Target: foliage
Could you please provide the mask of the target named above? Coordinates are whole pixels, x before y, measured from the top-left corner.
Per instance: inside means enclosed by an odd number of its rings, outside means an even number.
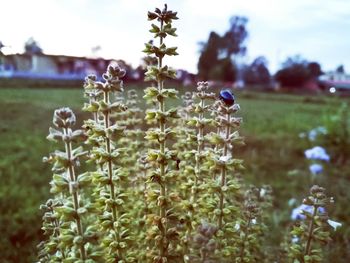
[[[236,80],[237,72],[236,66],[234,62],[235,60],[235,56],[242,56],[246,53],[245,41],[248,35],[246,27],[248,21],[247,17],[235,16],[230,19],[230,27],[226,33],[222,36],[219,35],[215,32],[211,32],[206,43],[202,43],[201,54],[198,63],[198,74],[201,79],[208,79],[213,80],[228,81],[232,82]]]
[[[265,57],[257,57],[252,63],[251,65],[247,66],[247,67],[244,71],[244,77],[243,77],[246,84],[251,85],[257,85],[261,84],[263,85],[267,85],[270,83],[271,79],[270,73],[267,67],[267,61]]]
[[[322,249],[315,246],[319,244],[326,245],[331,241],[329,228],[330,222],[324,208],[333,202],[333,198],[328,198],[325,193],[325,189],[316,185],[311,187],[309,196],[303,200],[304,207],[300,212],[302,220],[299,224],[294,226],[291,232],[293,239],[289,249],[289,253],[288,255],[294,262],[307,263],[316,263],[322,261]]]
[[[349,112],[350,108],[349,103],[343,102],[338,108],[336,113],[331,116],[325,116],[324,121],[325,128],[327,132],[322,137],[321,135],[318,139],[323,145],[329,149],[334,159],[334,163],[341,165],[345,165],[349,161],[350,157],[350,116]]]
[[[281,69],[276,73],[275,78],[283,87],[287,87],[298,88],[302,87],[307,81],[312,80],[322,74],[321,66],[316,62],[308,62],[299,56],[294,56],[296,57],[291,57],[286,60],[282,65],[282,69]]]
[[[2,236],[0,240],[1,262],[34,262],[36,252],[35,246],[40,238],[40,217],[39,205],[49,198],[48,184],[50,171],[48,167],[40,162],[41,157],[47,154],[47,144],[44,139],[51,115],[55,108],[65,104],[73,108],[77,116],[78,125],[82,124],[78,121],[89,117],[86,113],[82,113],[80,108],[84,101],[78,89],[49,89],[45,88],[35,89],[4,89],[0,89],[1,117],[0,149],[4,154],[0,161],[1,195],[1,226]],[[315,114],[329,118],[337,112],[338,105],[344,102],[348,102],[348,98],[322,96],[316,97],[269,93],[260,93],[248,91],[236,91],[235,95],[239,99],[242,109],[241,113],[245,121],[242,126],[242,131],[245,136],[246,145],[236,152],[236,156],[245,160],[246,169],[244,173],[245,180],[256,185],[269,184],[273,187],[273,210],[268,219],[269,235],[264,244],[274,257],[278,257],[277,247],[283,236],[285,228],[289,221],[289,211],[288,200],[292,197],[301,200],[309,184],[307,166],[304,155],[304,150],[311,147],[304,141],[299,139],[297,135],[301,132],[318,126],[323,117],[315,118]],[[338,262],[348,262],[349,256],[345,250],[350,221],[348,215],[350,211],[347,207],[347,201],[350,197],[348,189],[349,185],[348,177],[350,172],[346,165],[332,165],[325,169],[324,175],[316,184],[327,185],[328,190],[335,198],[337,205],[332,208],[332,216],[343,223],[343,227],[334,233],[332,246],[325,249],[326,259],[339,258]],[[135,88],[140,97],[143,91],[141,87],[128,85],[124,89],[129,90]],[[145,106],[142,99],[138,104],[144,113]],[[293,170],[306,171],[298,174],[286,173]],[[181,95],[189,88],[178,87]],[[331,153],[331,163],[334,161]]]
[[[336,69],[335,71],[338,73],[343,74],[345,73],[345,69],[344,65],[339,65]]]

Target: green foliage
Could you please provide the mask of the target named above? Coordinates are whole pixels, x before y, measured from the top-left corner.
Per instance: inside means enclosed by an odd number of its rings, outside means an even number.
[[[322,135],[318,138],[318,142],[326,147],[330,152],[333,158],[333,162],[339,165],[345,165],[349,161],[350,157],[350,116],[349,112],[350,108],[349,103],[343,102],[338,108],[336,113],[331,116],[325,116],[324,122],[326,130],[326,134]]]
[[[283,87],[295,88],[299,88],[303,86],[307,81],[314,80],[322,73],[320,65],[316,62],[308,62],[304,60],[299,56],[295,56],[287,59],[283,64],[283,68],[276,73],[275,78]]]
[[[244,142],[237,130],[240,125],[240,118],[232,116],[239,108],[236,104],[230,106],[221,101],[211,103],[216,96],[205,82],[198,83],[197,91],[185,93],[183,97],[184,107],[176,108],[177,90],[164,88],[164,79],[175,76],[173,72],[163,65],[163,58],[175,54],[176,50],[169,51],[160,45],[156,48],[150,48],[146,51],[157,56],[158,66],[149,67],[148,77],[158,85],[146,90],[145,98],[149,103],[146,109],[138,100],[135,91],[124,93],[121,79],[126,72],[115,65],[109,65],[101,83],[95,76],[88,76],[84,85],[87,102],[84,107],[85,115],[78,111],[77,119],[85,119],[82,130],[71,130],[76,118],[69,109],[63,108],[55,112],[54,127],[50,129],[48,139],[65,145],[64,149],[54,151],[47,160],[53,164],[53,173],[51,185],[51,198],[42,205],[44,240],[39,246],[39,256],[43,262],[244,262],[271,262],[276,259],[275,254],[270,252],[271,240],[276,240],[284,225],[274,211],[285,205],[286,198],[294,191],[302,192],[304,187],[295,180],[290,180],[290,192],[280,191],[286,183],[280,172],[303,164],[299,146],[291,136],[315,123],[313,113],[320,110],[314,103],[305,103],[302,98],[280,95],[247,94],[242,93],[237,96],[242,104],[244,119],[248,120],[244,128],[249,148],[238,148]],[[14,167],[5,157],[1,164],[2,190],[11,185],[10,191],[3,193],[2,198],[18,206],[11,215],[5,213],[1,219],[6,225],[4,235],[18,238],[24,248],[30,241],[20,240],[21,232],[30,237],[36,237],[38,215],[25,208],[37,207],[47,194],[44,189],[43,174],[50,174],[45,168],[36,169],[28,165],[38,163],[28,157],[21,159],[17,152],[35,153],[39,146],[41,155],[46,151],[38,139],[28,139],[20,148],[8,153],[7,158],[19,159]],[[10,131],[0,145],[4,145],[15,138],[13,121],[19,122],[21,138],[38,138],[44,135],[34,130],[28,134],[29,124],[34,123],[43,129],[42,119],[48,120],[47,112],[58,105],[65,103],[78,107],[76,91],[51,91],[54,97],[50,101],[42,90],[27,91],[25,100],[22,91],[1,90],[8,100],[1,128]],[[150,19],[164,22],[162,26],[152,26],[152,32],[159,41],[167,34],[174,35],[175,31],[169,24],[177,15],[166,8],[149,14]],[[269,187],[253,187],[246,182],[253,181],[259,184],[267,181],[276,187],[275,209],[271,210],[271,191]],[[28,255],[29,251],[10,257],[11,249],[2,249],[5,262],[19,262]],[[271,226],[272,219],[279,226],[278,231],[266,229],[265,222]],[[27,171],[31,171],[32,181],[22,178]],[[246,170],[242,172],[242,156],[245,161]],[[28,166],[18,171],[25,159]],[[330,111],[332,105],[324,106],[325,112]],[[316,253],[313,248],[305,260]],[[37,190],[38,181],[43,193]],[[14,177],[3,176],[4,171]],[[278,151],[281,158],[275,158]],[[258,118],[265,121],[254,122]]]
[[[50,112],[61,105],[66,104],[72,106],[77,116],[78,125],[82,125],[79,120],[88,118],[90,114],[82,113],[80,108],[84,101],[79,90],[73,89],[44,89],[0,89],[0,98],[2,109],[0,113],[2,121],[0,125],[1,131],[0,149],[4,154],[0,163],[0,175],[2,183],[0,187],[1,199],[1,229],[3,233],[0,244],[2,253],[0,257],[3,262],[21,262],[22,258],[26,262],[34,262],[37,245],[41,236],[39,223],[41,216],[39,205],[49,198],[48,180],[50,172],[48,167],[39,161],[47,152],[48,146],[45,139],[48,123],[52,118]],[[303,152],[308,146],[296,135],[319,125],[322,118],[314,118],[315,114],[330,117],[337,112],[338,105],[349,100],[344,98],[320,96],[316,97],[269,93],[243,92],[235,92],[243,110],[241,111],[244,121],[242,127],[246,145],[236,150],[236,156],[245,160],[244,180],[256,185],[269,184],[273,187],[273,211],[268,214],[267,223],[269,230],[264,246],[274,261],[279,255],[278,246],[282,239],[289,221],[290,209],[287,204],[291,196],[300,199],[307,190],[309,183],[307,167]],[[318,184],[327,185],[328,192],[334,196],[337,204],[332,211],[333,218],[342,222],[343,226],[332,234],[332,246],[324,249],[326,262],[338,257],[340,262],[348,262],[348,256],[345,249],[349,223],[347,201],[350,197],[348,189],[349,185],[347,178],[350,172],[345,165],[331,165]],[[135,88],[138,95],[142,96],[142,88],[126,86],[126,91]],[[145,109],[145,104],[142,100],[137,102],[143,113]],[[137,202],[141,202],[144,209],[144,194]],[[184,88],[178,88],[180,95],[185,93]],[[134,168],[139,165],[134,163],[128,166]],[[142,219],[138,231],[142,230]],[[286,171],[300,171],[293,174]],[[143,124],[137,128],[145,129]],[[50,150],[54,149],[50,142]]]
[[[267,67],[267,61],[265,57],[259,56],[261,57],[258,57],[253,61],[251,65],[247,66],[247,67],[244,71],[244,80],[247,85],[260,85],[258,84],[268,85],[270,84],[271,78],[270,73]]]
[[[246,24],[248,21],[246,17],[235,16],[230,19],[230,27],[226,33],[222,36],[219,35],[215,32],[211,32],[207,42],[202,44],[201,53],[198,63],[198,74],[201,79],[206,79],[232,82],[236,80],[237,70],[233,57],[239,55],[244,55],[246,51],[245,42],[248,35],[246,28]]]

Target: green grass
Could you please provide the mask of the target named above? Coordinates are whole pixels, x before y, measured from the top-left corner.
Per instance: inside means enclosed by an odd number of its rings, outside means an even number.
[[[49,183],[51,175],[49,168],[41,162],[42,157],[48,154],[54,147],[45,140],[54,109],[64,106],[70,106],[77,114],[77,118],[81,120],[85,117],[81,110],[84,100],[81,89],[42,89],[0,89],[0,198],[0,228],[1,232],[0,249],[0,262],[33,262],[35,258],[35,245],[39,242],[40,236],[41,216],[38,208],[49,196]],[[282,94],[243,92],[236,93],[237,100],[242,109],[239,113],[245,119],[241,132],[246,138],[246,146],[236,150],[239,157],[244,159],[246,168],[243,177],[250,182],[258,186],[265,184],[273,185],[274,192],[274,208],[270,225],[271,231],[268,235],[271,245],[275,246],[281,241],[283,230],[287,226],[291,208],[287,204],[288,200],[293,197],[301,201],[311,184],[307,170],[308,164],[304,157],[303,152],[308,145],[299,138],[298,134],[322,124],[323,116],[334,113],[343,99],[320,96],[301,96]],[[350,224],[348,203],[349,197],[349,169],[341,166],[335,167],[329,166],[329,173],[319,180],[336,199],[335,219],[342,220],[343,224]],[[336,254],[340,262],[350,262],[350,257],[347,253],[343,237],[349,233],[349,227],[344,227],[335,237],[337,247],[330,252]]]

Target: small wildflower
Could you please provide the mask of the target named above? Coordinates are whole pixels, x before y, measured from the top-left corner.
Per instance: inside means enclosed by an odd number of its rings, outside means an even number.
[[[318,127],[317,127],[311,130],[308,134],[308,139],[311,141],[315,141],[319,135],[323,135],[327,134],[327,131],[325,127],[321,126],[320,126]]]
[[[328,161],[330,160],[330,156],[327,154],[325,149],[319,146],[316,146],[312,148],[305,151],[305,155],[307,159],[316,160],[321,160]]]
[[[292,207],[293,206],[297,203],[297,200],[294,198],[292,198],[288,200],[288,205]]]
[[[265,188],[261,188],[260,191],[259,195],[261,196],[259,197],[264,197],[265,196],[267,192]]]
[[[302,213],[305,212],[312,214],[314,210],[314,207],[309,205],[308,205],[303,204],[298,207],[292,210],[291,219],[294,220],[303,220],[307,217]],[[323,207],[319,207],[318,210],[319,213],[324,214],[325,212],[325,208]]]
[[[315,164],[317,163],[310,165],[309,168],[310,172],[314,175],[321,174],[323,171],[323,166],[319,164]]]
[[[238,231],[239,229],[240,231],[240,224],[238,223],[236,223],[234,227],[234,229]]]
[[[337,228],[342,226],[342,223],[338,222],[328,219],[327,222],[335,231]]]
[[[291,242],[295,244],[296,243],[298,243],[300,239],[295,235],[294,235],[291,240]]]
[[[230,159],[230,156],[227,155],[226,156],[222,156],[218,159],[222,162],[225,163]]]
[[[304,138],[306,137],[306,133],[302,132],[303,133],[299,133],[299,138],[303,139]]]

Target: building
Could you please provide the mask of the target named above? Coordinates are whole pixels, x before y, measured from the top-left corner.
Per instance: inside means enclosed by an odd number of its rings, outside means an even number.
[[[60,80],[83,80],[87,74],[95,74],[100,77],[107,67],[113,60],[109,59],[79,57],[60,55],[34,54],[11,54],[9,55],[2,55],[0,62],[0,78],[13,79],[37,79]]]

